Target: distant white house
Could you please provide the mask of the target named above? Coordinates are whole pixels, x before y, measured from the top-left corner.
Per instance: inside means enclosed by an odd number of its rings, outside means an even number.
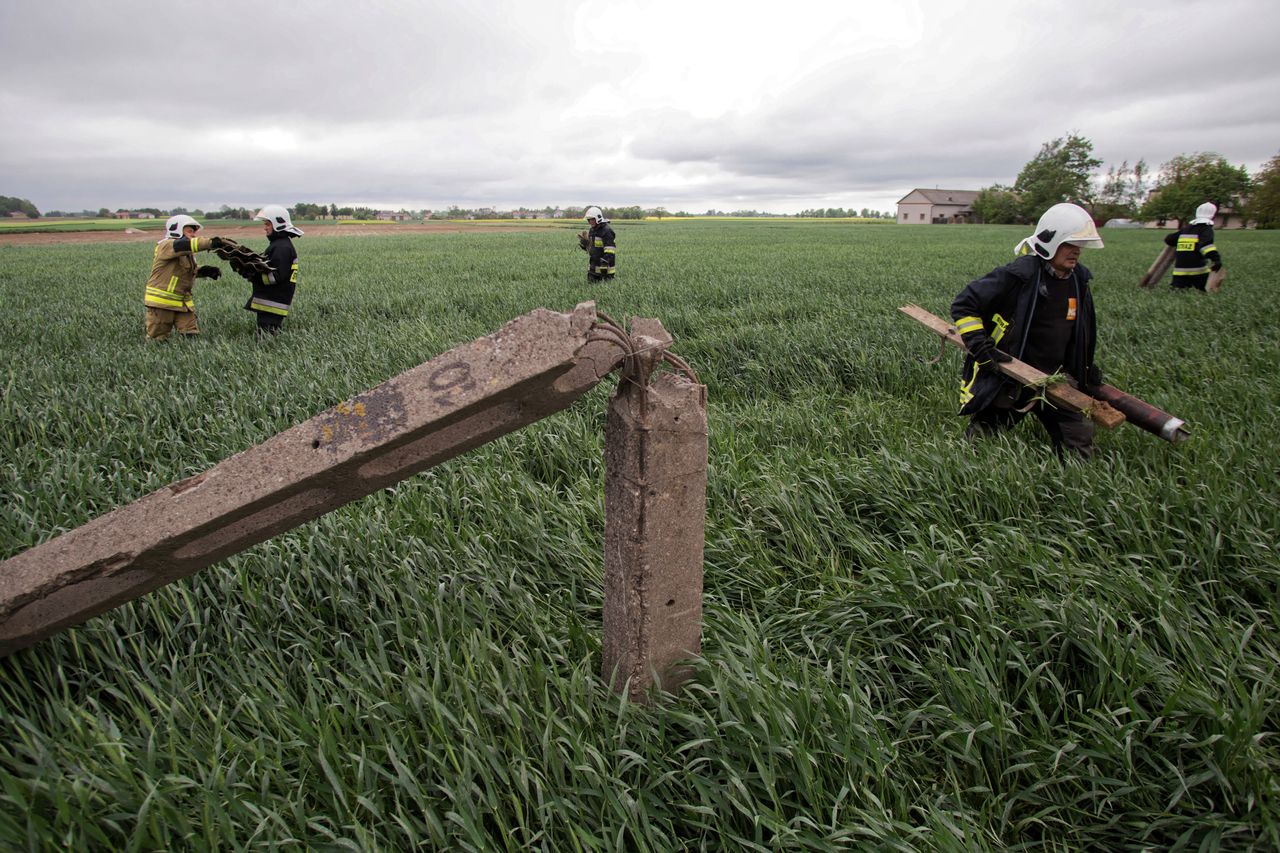
[[[979,191],[961,190],[927,189],[918,188],[913,190],[897,202],[897,220],[899,224],[949,224],[975,221],[971,206]]]

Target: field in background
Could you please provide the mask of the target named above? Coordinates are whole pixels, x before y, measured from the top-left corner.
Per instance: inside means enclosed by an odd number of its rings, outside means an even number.
[[[574,235],[555,229],[300,240],[300,292],[281,339],[258,343],[239,278],[197,284],[202,340],[143,344],[141,294],[151,252],[143,243],[0,247],[0,559],[233,454],[538,305],[563,310],[592,297],[612,316],[659,316],[710,390],[711,456],[707,534],[705,655],[691,688],[648,709],[623,704],[599,682],[604,386],[565,412],[320,519],[0,662],[0,847],[167,850],[300,844],[349,848],[760,849],[1150,849],[1280,847],[1279,636],[1280,323],[1275,299],[1280,233],[1223,231],[1217,238],[1231,276],[1218,296],[1139,290],[1135,283],[1159,249],[1158,234],[1103,231],[1108,248],[1083,255],[1096,274],[1101,364],[1110,381],[1188,420],[1195,437],[1175,448],[1131,427],[1100,435],[1094,464],[1059,463],[1034,422],[1005,438],[969,445],[954,414],[959,355],[930,366],[937,342],[894,309],[909,300],[943,315],[958,288],[1005,258],[1024,231],[1000,227],[861,228],[829,222],[618,222],[619,281],[588,287]]]

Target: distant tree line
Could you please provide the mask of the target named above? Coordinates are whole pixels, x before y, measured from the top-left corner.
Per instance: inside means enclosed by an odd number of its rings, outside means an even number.
[[[981,189],[971,206],[978,220],[989,224],[1033,223],[1046,208],[1065,201],[1083,205],[1099,224],[1118,218],[1185,222],[1193,216],[1195,208],[1207,200],[1255,222],[1260,227],[1280,227],[1280,155],[1273,159],[1252,178],[1243,166],[1234,166],[1214,151],[1174,156],[1153,175],[1142,158],[1131,166],[1127,160],[1099,175],[1102,161],[1093,155],[1093,142],[1078,134],[1072,133],[1042,144],[1040,151],[1022,169],[1012,186],[997,184]]]
[[[0,196],[0,214],[7,217],[13,213],[20,213],[32,218],[39,218],[41,214],[37,208],[27,199],[14,197]]]
[[[883,212],[863,207],[861,210],[838,208],[815,209],[802,211],[795,216],[805,218],[859,218],[882,219],[895,219],[896,215],[892,212]]]

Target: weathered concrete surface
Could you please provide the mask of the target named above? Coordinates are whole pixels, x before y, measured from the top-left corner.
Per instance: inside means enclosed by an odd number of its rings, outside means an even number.
[[[646,380],[669,337],[658,324],[632,321],[632,339],[640,346],[639,365],[629,365],[608,408],[606,432],[606,498],[604,625],[602,675],[617,692],[625,691],[632,700],[644,702],[652,685],[673,691],[688,677],[688,668],[680,663],[700,654],[704,538],[708,448],[705,387],[671,373],[661,373],[651,383]]]
[[[0,564],[0,657],[111,608],[192,573],[238,551],[568,406],[614,367],[624,352],[619,344],[592,333],[596,306],[588,301],[568,315],[540,309],[512,321],[493,334],[447,352],[219,464],[200,475],[173,484]]]

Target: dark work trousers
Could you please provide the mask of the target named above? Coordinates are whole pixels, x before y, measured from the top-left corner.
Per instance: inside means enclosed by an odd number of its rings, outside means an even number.
[[[1024,388],[1008,392],[1002,391],[989,406],[973,414],[965,435],[973,437],[985,434],[994,434],[1013,427],[1023,419],[1029,411],[1034,414],[1047,431],[1060,458],[1066,447],[1087,461],[1094,453],[1093,440],[1095,429],[1093,422],[1081,413],[1060,409],[1045,400],[1033,401],[1039,392]]]
[[[258,335],[277,335],[281,330],[284,317],[278,315],[265,312],[255,312],[257,315],[257,328],[256,330]]]
[[[1171,285],[1172,289],[1189,289],[1194,288],[1205,292],[1208,278],[1208,273],[1185,276],[1173,275]]]

